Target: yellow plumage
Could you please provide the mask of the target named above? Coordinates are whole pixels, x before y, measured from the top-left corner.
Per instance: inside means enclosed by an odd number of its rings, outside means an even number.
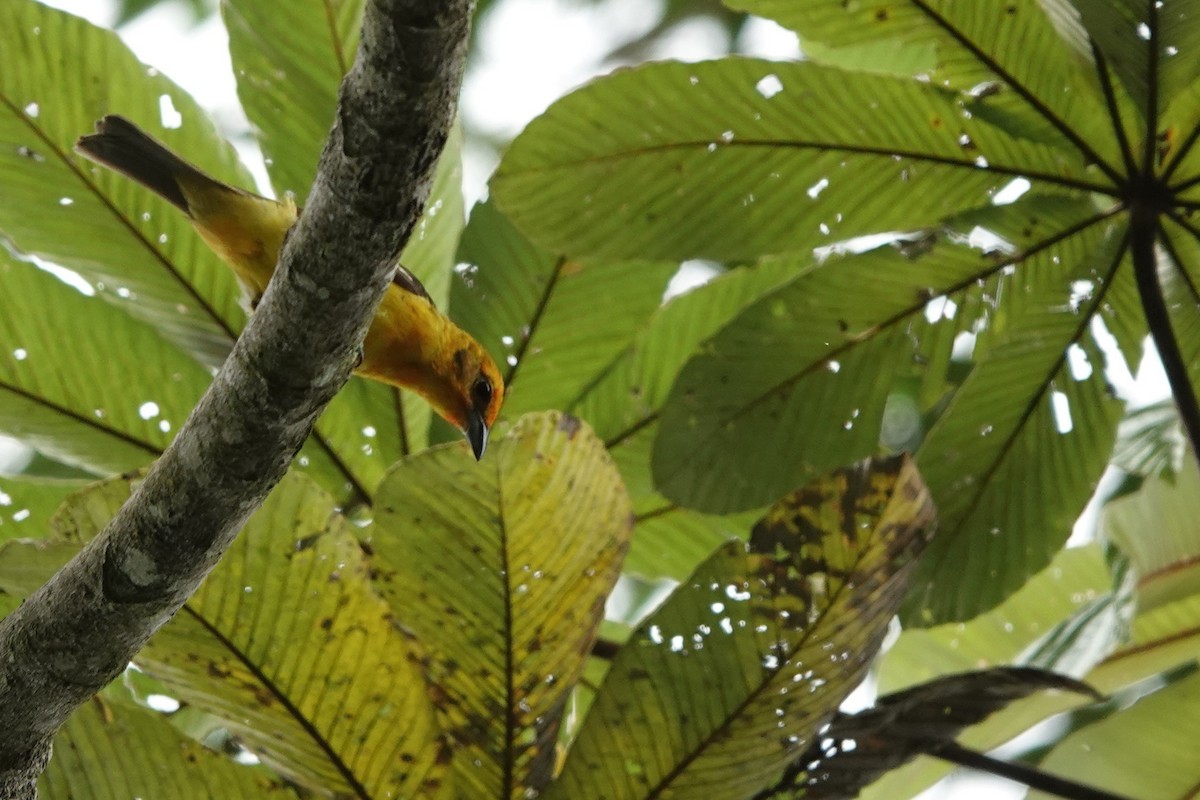
[[[496,365],[481,345],[437,310],[417,279],[400,266],[369,328],[357,373],[369,378],[414,391],[424,397],[441,416],[466,433],[477,458],[482,455],[489,431],[503,402],[504,386]],[[219,182],[183,160],[125,118],[113,115],[98,121],[96,133],[79,138],[76,151],[139,182],[180,209],[208,245],[233,271],[254,300],[261,296],[275,270],[285,234],[298,217],[298,210],[292,201],[276,201]]]

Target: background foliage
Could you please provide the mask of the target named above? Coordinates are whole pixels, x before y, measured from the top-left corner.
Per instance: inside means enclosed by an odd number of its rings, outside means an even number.
[[[985,751],[1057,714],[1057,725],[1029,758],[1066,777],[1145,797],[1171,797],[1200,780],[1193,763],[1163,745],[1171,719],[1196,718],[1195,660],[1200,646],[1200,535],[1192,523],[1200,476],[1171,403],[1128,409],[1122,377],[1137,371],[1151,326],[1182,401],[1200,370],[1200,231],[1192,220],[1200,177],[1200,28],[1186,2],[738,0],[734,3],[666,2],[657,25],[613,56],[632,60],[682,20],[711,14],[733,38],[751,13],[797,31],[807,59],[789,63],[733,56],[702,63],[652,62],[593,81],[555,103],[505,149],[486,200],[464,213],[461,131],[443,154],[429,208],[402,258],[448,312],[496,355],[511,388],[493,449],[478,466],[418,399],[354,378],[325,413],[290,473],[211,578],[124,677],[62,731],[44,796],[441,796],[826,797],[796,766],[868,666],[884,694],[930,683],[932,705],[950,703],[945,677],[999,664],[1039,667],[1083,679],[1110,699],[1034,690],[1072,686],[1037,678],[963,721],[962,744]],[[218,178],[249,187],[251,175],[195,102],[106,31],[29,0],[0,5],[0,431],[31,448],[29,462],[0,477],[0,599],[12,606],[103,526],[190,411],[246,319],[230,276],[170,206],[72,154],[71,143],[106,112],[128,115]],[[287,15],[261,0],[221,2],[241,99],[275,191],[304,197],[356,40],[361,1],[295,3]],[[911,797],[950,769],[888,744],[866,797]],[[1106,470],[1111,491],[1093,536],[1066,543]],[[701,258],[718,275],[681,295],[666,291],[681,264]],[[979,672],[976,687],[1024,673]],[[900,631],[875,660],[889,624]],[[901,728],[870,731],[899,743]]]

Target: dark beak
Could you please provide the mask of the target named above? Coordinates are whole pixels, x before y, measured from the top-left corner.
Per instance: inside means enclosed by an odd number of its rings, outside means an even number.
[[[465,434],[477,460],[481,459],[487,445],[489,432],[486,422],[482,414],[478,410],[472,409],[468,412],[468,421]]]

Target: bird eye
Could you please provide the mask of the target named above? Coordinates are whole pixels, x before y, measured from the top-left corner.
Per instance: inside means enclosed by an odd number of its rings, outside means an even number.
[[[493,388],[491,383],[488,378],[481,376],[475,382],[472,387],[472,400],[476,408],[487,408],[492,400],[493,394]]]

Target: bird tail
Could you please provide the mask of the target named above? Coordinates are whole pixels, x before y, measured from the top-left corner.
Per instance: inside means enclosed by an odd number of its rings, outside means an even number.
[[[191,210],[182,185],[201,186],[209,184],[224,187],[220,183],[177,156],[126,118],[118,115],[108,115],[96,122],[96,133],[82,136],[76,141],[75,151],[126,176],[151,190],[190,216]]]

